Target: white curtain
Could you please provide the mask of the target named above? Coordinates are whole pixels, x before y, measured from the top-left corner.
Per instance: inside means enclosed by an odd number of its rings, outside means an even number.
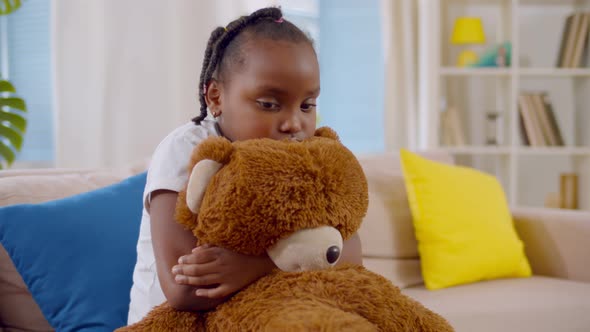
[[[174,128],[198,114],[199,110],[197,91],[202,60],[209,35],[215,26],[227,24],[230,20],[276,1],[240,0],[210,1],[180,0],[169,1],[151,0],[53,0],[52,5],[52,41],[54,72],[56,167],[118,167],[144,160],[149,157],[161,139]]]
[[[388,151],[394,151],[400,148],[416,148],[416,142],[418,129],[417,116],[417,77],[418,73],[417,66],[418,62],[417,55],[417,8],[414,0],[381,0],[383,34],[383,47],[385,59],[385,107],[384,111],[385,135],[385,146]]]

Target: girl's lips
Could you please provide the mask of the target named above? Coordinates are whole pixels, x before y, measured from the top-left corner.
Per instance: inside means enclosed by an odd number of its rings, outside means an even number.
[[[306,139],[305,134],[303,132],[299,132],[299,133],[292,134],[289,139],[292,141],[295,141],[300,142]]]

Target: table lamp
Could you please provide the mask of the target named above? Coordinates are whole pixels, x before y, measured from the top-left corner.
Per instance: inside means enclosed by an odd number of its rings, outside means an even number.
[[[481,44],[485,43],[485,36],[481,20],[479,17],[460,17],[455,20],[455,22],[451,38],[451,43],[456,44]],[[477,62],[478,58],[477,54],[471,50],[463,50],[460,54],[457,60],[457,66],[464,67]]]

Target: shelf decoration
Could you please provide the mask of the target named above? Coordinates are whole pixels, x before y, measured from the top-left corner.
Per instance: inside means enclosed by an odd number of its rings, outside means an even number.
[[[455,22],[451,38],[451,43],[459,45],[472,44],[483,44],[486,40],[481,19],[478,17],[458,17]],[[478,54],[471,50],[465,49],[460,54],[457,61],[457,65],[461,67],[468,66],[478,61]]]
[[[486,140],[486,145],[499,145],[500,143],[499,131],[500,113],[495,111],[491,111],[486,113],[486,124],[485,128]]]
[[[477,61],[470,65],[470,67],[508,67],[511,65],[512,47],[510,42],[504,42],[493,47],[484,52],[484,53]]]
[[[461,117],[457,108],[452,105],[445,110],[441,114],[442,136],[443,144],[446,146],[466,146],[466,137]]]
[[[578,209],[578,175],[575,173],[561,173],[560,176],[560,207],[564,209]]]

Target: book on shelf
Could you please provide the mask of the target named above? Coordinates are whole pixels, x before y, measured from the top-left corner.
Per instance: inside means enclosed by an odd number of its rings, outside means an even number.
[[[519,120],[519,126],[524,145],[536,147],[551,146],[563,146],[564,142],[553,109],[551,102],[546,92],[538,92],[536,93],[521,93],[518,98]]]
[[[466,140],[460,115],[458,110],[456,107],[450,106],[444,110],[441,114],[442,136],[442,141],[443,145],[448,146],[461,146],[466,144]]]
[[[562,34],[556,67],[565,67],[567,62],[566,58],[567,59],[573,48],[571,44],[573,43],[573,37],[574,39],[573,33],[569,33],[572,31],[573,22],[575,15],[571,15],[566,18]]]
[[[537,120],[537,124],[539,125],[545,145],[552,146],[557,146],[557,136],[552,130],[551,126],[549,122],[549,117],[547,112],[545,106],[541,93],[536,93],[530,95],[533,104],[533,108],[535,111],[535,116]]]
[[[521,110],[519,105],[518,119],[519,123],[518,122],[520,135],[524,146],[529,146],[532,144],[531,143],[526,133],[526,129],[524,125],[523,111]]]
[[[524,132],[530,145],[536,147],[545,146],[544,142],[540,128],[537,123],[535,115],[534,106],[529,94],[525,93],[521,93],[518,98],[519,108],[519,112],[522,116],[523,122]]]
[[[551,131],[553,132],[556,137],[556,145],[561,146],[565,145],[563,137],[557,121],[556,115],[555,115],[551,101],[547,92],[542,92],[541,95],[543,102],[549,121],[551,127]]]
[[[564,26],[561,39],[557,63],[557,67],[566,68],[578,68],[583,66],[583,56],[586,52],[590,30],[590,12],[575,12],[567,17]]]

